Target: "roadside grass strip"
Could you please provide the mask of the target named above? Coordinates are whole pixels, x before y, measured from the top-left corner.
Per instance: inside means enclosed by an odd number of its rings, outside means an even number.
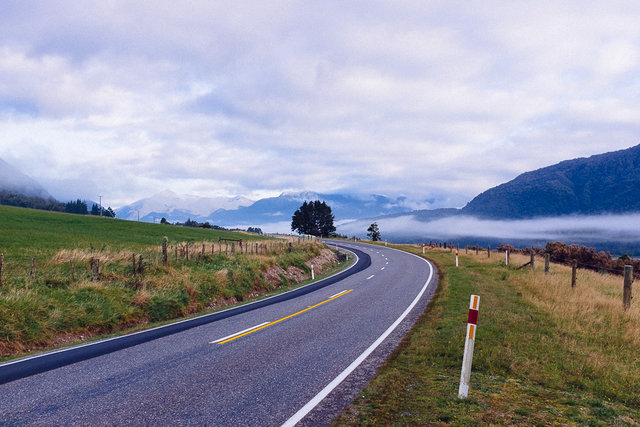
[[[436,295],[414,327],[352,406],[336,421],[335,425],[559,425],[639,425],[640,418],[640,303],[635,302],[627,312],[622,311],[622,278],[580,270],[576,289],[571,290],[571,268],[553,264],[549,275],[544,273],[544,260],[536,260],[536,269],[515,270],[529,258],[512,254],[512,265],[506,267],[502,258],[487,259],[486,255],[461,255],[461,267],[455,268],[455,255],[448,250],[428,250],[425,256],[437,263],[441,276]],[[468,313],[469,296],[473,294],[482,296],[483,308],[478,318],[474,358],[468,399],[457,398]],[[397,246],[415,254],[422,254],[422,248],[415,246]]]

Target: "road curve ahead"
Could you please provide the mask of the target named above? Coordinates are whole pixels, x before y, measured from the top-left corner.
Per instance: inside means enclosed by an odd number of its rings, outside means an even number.
[[[327,425],[355,397],[423,310],[435,289],[437,275],[433,266],[421,258],[388,248],[354,243],[338,243],[371,258],[371,264],[365,269],[329,285],[293,299],[279,302],[127,348],[0,385],[0,425],[238,425],[273,426],[284,425]]]

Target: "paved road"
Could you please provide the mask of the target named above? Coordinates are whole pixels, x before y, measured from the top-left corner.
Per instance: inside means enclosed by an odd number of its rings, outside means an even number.
[[[372,258],[368,268],[331,285],[294,299],[274,304],[128,348],[0,385],[0,425],[250,425],[263,426],[289,424],[328,424],[361,389],[424,308],[436,285],[436,269],[420,258],[387,248],[350,243],[344,245],[361,250]],[[339,383],[333,390],[331,382]],[[364,359],[361,365],[353,362]],[[407,317],[399,323],[402,314]]]

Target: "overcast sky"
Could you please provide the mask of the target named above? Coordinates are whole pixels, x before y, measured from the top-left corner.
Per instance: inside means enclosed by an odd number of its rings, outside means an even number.
[[[640,2],[590,1],[276,1],[45,1],[3,0],[0,4],[0,157],[40,182],[57,198],[87,198],[117,207],[164,190],[204,196],[244,196],[255,199],[300,190],[407,196],[416,208],[460,207],[479,193],[525,172],[565,160],[635,146],[640,140]]]

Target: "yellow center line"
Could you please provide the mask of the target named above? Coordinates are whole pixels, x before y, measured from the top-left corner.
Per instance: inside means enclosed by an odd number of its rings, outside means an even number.
[[[272,322],[266,324],[242,334],[235,336],[224,341],[219,342],[218,345],[227,343],[239,338],[250,334],[258,331],[267,327],[278,323],[298,315],[329,302],[347,294],[354,290],[353,289],[346,291],[312,306]]]

